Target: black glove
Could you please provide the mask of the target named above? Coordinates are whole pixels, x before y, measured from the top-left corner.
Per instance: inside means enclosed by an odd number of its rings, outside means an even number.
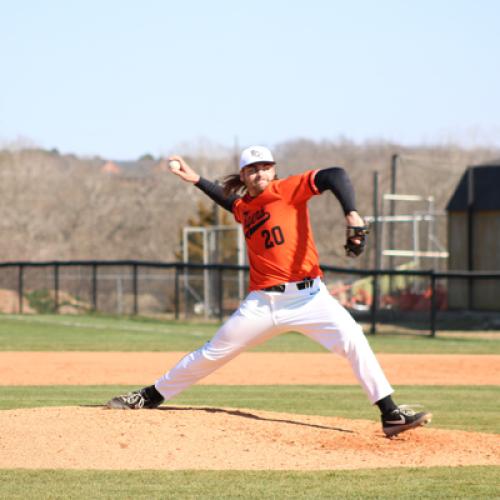
[[[367,225],[363,226],[347,226],[346,233],[346,243],[344,246],[346,253],[347,257],[356,257],[360,255],[364,250],[366,242],[366,236],[369,232],[369,229]]]

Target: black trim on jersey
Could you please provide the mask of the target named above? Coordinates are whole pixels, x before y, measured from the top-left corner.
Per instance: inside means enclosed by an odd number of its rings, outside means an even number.
[[[199,181],[194,185],[210,197],[214,201],[219,205],[230,212],[232,212],[232,208],[234,203],[240,196],[232,195],[228,197],[224,195],[223,188],[219,185],[204,178],[200,177]]]
[[[313,193],[316,193],[317,189],[317,186],[315,186],[314,177],[314,175],[310,175],[308,179],[309,185]]]
[[[340,167],[332,167],[327,169],[319,170],[316,174],[314,180],[316,186],[320,193],[321,193],[328,189],[334,194],[339,201],[346,216],[351,211],[356,211],[355,204],[355,199],[354,190],[350,180],[345,170]]]

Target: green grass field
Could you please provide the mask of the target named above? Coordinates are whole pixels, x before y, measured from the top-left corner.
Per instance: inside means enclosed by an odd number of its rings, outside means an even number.
[[[190,351],[199,347],[213,336],[219,326],[212,323],[193,323],[169,321],[163,322],[158,320],[142,318],[119,318],[92,316],[68,316],[46,315],[37,316],[25,315],[0,315],[0,350],[37,351]],[[420,335],[371,335],[367,337],[375,352],[394,353],[465,354],[500,354],[500,332],[497,338],[465,337],[460,338],[445,336],[433,338]],[[299,333],[286,333],[256,348],[257,351],[278,352],[321,352],[325,349]]]
[[[304,472],[268,471],[257,472],[217,471],[66,471],[27,470],[0,471],[0,494],[2,498],[17,499],[35,498],[40,499],[110,499],[114,498],[193,499],[324,499],[328,498],[386,499],[390,498],[419,499],[423,498],[476,499],[498,498],[498,467],[475,466],[455,468],[448,467],[362,470],[358,471]]]
[[[336,498],[498,498],[500,467],[469,466],[456,468],[446,467],[319,472],[163,471],[96,471],[0,470],[0,498]],[[73,350],[96,351],[186,351],[197,347],[210,338],[218,327],[214,324],[192,324],[152,320],[85,316],[25,316],[1,315],[0,320],[0,349],[6,351],[62,351]],[[303,386],[194,386],[174,399],[172,404],[232,407],[378,420],[378,413],[367,402],[361,388],[354,386]],[[401,403],[420,403],[434,412],[433,427],[500,434],[498,386],[446,387],[396,386],[397,401]],[[116,394],[132,388],[121,386],[76,386],[0,387],[0,410],[44,406],[61,406],[85,404],[100,404]],[[413,353],[443,353],[500,354],[500,339],[438,337],[434,339],[414,335],[381,335],[368,338],[376,352]],[[287,334],[262,346],[258,350],[277,351],[318,351],[323,350],[299,334]]]

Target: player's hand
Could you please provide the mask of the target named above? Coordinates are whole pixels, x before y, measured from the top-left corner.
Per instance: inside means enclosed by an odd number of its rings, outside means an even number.
[[[346,220],[346,225],[349,226],[366,226],[365,222],[362,217],[361,217],[357,211],[351,211],[345,216]]]
[[[168,161],[178,161],[180,164],[180,169],[175,170],[171,168],[171,172],[176,175],[183,179],[184,181],[189,182],[195,184],[199,181],[200,175],[196,173],[182,157],[177,155],[173,155],[168,158]]]
[[[356,257],[363,253],[366,242],[366,236],[369,232],[368,226],[358,213],[353,211],[346,215],[346,222],[347,226],[346,235],[346,243],[344,246],[347,256],[352,257]]]

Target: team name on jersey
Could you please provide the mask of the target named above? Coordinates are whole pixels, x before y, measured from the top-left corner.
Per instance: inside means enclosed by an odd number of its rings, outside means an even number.
[[[258,210],[254,212],[247,211],[243,213],[243,223],[245,236],[248,240],[256,231],[270,219],[271,214],[265,210],[265,207],[263,207]]]

